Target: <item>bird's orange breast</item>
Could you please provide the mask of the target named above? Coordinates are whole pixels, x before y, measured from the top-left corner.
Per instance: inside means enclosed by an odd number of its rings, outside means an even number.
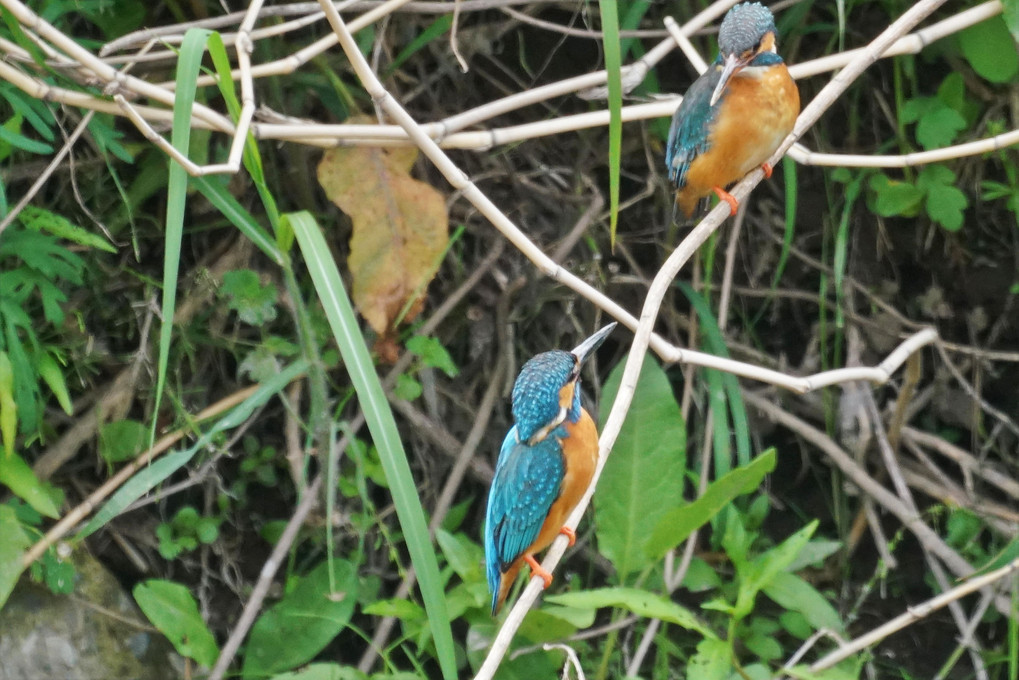
[[[554,501],[535,541],[526,553],[538,552],[548,547],[560,532],[568,516],[577,506],[590,484],[597,464],[598,454],[598,433],[594,422],[586,410],[582,409],[580,419],[575,423],[565,422],[563,426],[569,435],[561,441],[565,466],[565,473],[558,498]]]
[[[730,80],[716,120],[710,132],[708,149],[691,163],[686,179],[686,185],[680,193],[681,208],[685,202],[690,207],[688,214],[699,199],[708,195],[715,186],[723,188],[735,182],[766,161],[791,131],[800,109],[798,90],[784,63],[767,67],[747,67]]]

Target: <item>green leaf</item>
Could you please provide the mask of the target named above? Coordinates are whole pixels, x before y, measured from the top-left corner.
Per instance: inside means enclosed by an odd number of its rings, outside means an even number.
[[[38,155],[51,155],[54,151],[53,146],[28,138],[20,133],[21,123],[22,119],[20,115],[16,115],[4,124],[0,126],[0,141],[5,142],[14,148]]]
[[[74,224],[64,217],[48,210],[31,205],[25,205],[18,218],[26,228],[36,231],[44,231],[58,237],[86,247],[98,249],[110,253],[117,253],[116,248],[100,235],[92,233]]]
[[[59,509],[46,485],[38,479],[30,466],[18,454],[5,454],[0,456],[0,483],[4,484],[10,488],[13,493],[22,499],[38,512],[43,515],[52,518],[59,518]]]
[[[425,611],[421,606],[406,599],[387,599],[385,600],[378,600],[363,608],[363,613],[374,616],[389,616],[408,621],[417,620],[423,620],[425,617]]]
[[[948,146],[953,142],[960,131],[966,128],[966,121],[960,113],[946,106],[940,106],[923,115],[916,128],[916,136],[919,143],[926,149],[935,149]]]
[[[146,448],[148,441],[148,428],[140,422],[128,419],[107,423],[100,428],[99,437],[99,452],[101,457],[109,463],[115,463],[133,459]]]
[[[964,56],[976,72],[985,79],[994,83],[1004,83],[1013,79],[1019,71],[1019,53],[1016,48],[1016,42],[1006,26],[1005,21],[1001,16],[995,16],[962,31],[959,35],[959,42]]]
[[[484,575],[481,567],[484,557],[484,553],[481,546],[471,541],[464,534],[452,534],[440,528],[436,535],[436,539],[449,565],[465,583],[484,582]]]
[[[746,568],[742,569],[737,565],[739,580],[739,590],[733,614],[738,621],[750,613],[758,592],[771,584],[778,573],[783,572],[796,557],[809,540],[818,525],[818,520],[814,520],[780,544],[753,559]]]
[[[355,668],[329,663],[315,663],[307,666],[298,671],[284,673],[273,676],[271,680],[368,680],[368,676],[364,673]]]
[[[733,666],[732,650],[726,641],[712,638],[708,638],[698,643],[696,653],[690,660],[686,669],[686,677],[698,680],[728,680]]]
[[[417,52],[426,46],[432,41],[445,34],[451,28],[454,14],[450,13],[440,17],[427,27],[401,50],[387,67],[387,74],[390,75],[399,69],[401,65]]]
[[[618,607],[640,616],[659,619],[699,633],[706,638],[717,638],[716,634],[708,626],[701,622],[693,612],[661,595],[636,588],[617,587],[565,593],[546,597],[545,601],[569,607],[595,609],[606,607]]]
[[[247,678],[256,678],[291,669],[310,660],[328,644],[347,626],[356,604],[359,584],[356,571],[351,563],[340,559],[334,559],[331,576],[328,562],[322,562],[299,582],[285,597],[260,616],[253,626],[246,650],[242,673]],[[336,591],[330,591],[330,582],[335,584]]]
[[[759,487],[765,475],[774,470],[777,458],[775,450],[771,449],[761,454],[748,465],[737,468],[709,485],[703,496],[685,506],[666,513],[660,520],[645,544],[645,550],[652,559],[660,559],[670,550],[677,546],[696,529],[706,523],[737,496],[751,492]]]
[[[906,101],[901,108],[900,113],[901,122],[906,123],[914,123],[919,121],[924,115],[937,108],[938,102],[934,98],[928,97],[918,97]]]
[[[406,401],[413,401],[420,397],[423,391],[422,385],[414,378],[406,374],[401,373],[397,376],[395,385],[393,391],[395,396]]]
[[[963,225],[964,211],[968,206],[968,199],[965,194],[954,185],[956,176],[954,172],[944,165],[935,164],[924,167],[920,172],[917,178],[917,187],[924,191],[926,195],[926,210],[929,217],[949,231],[958,231]]]
[[[646,356],[638,378],[632,404],[608,460],[594,499],[594,514],[599,550],[614,566],[621,580],[627,575],[644,567],[648,560],[643,548],[644,540],[665,513],[682,506],[686,460],[685,423],[666,374],[653,358]],[[612,371],[603,388],[602,402],[612,403],[618,390],[625,362],[620,362]],[[604,409],[600,428],[604,427],[608,409]]]
[[[278,265],[283,265],[286,259],[280,251],[274,240],[249,212],[229,193],[225,178],[209,176],[191,178],[191,183],[218,209],[223,216],[268,257]]]
[[[426,609],[442,674],[446,680],[454,680],[457,676],[454,648],[443,584],[439,572],[434,548],[430,539],[423,509],[394,418],[357,322],[350,300],[328,246],[315,219],[307,212],[286,214],[284,222],[294,232],[354,387],[380,458],[411,560],[417,572],[422,599]]]
[[[174,646],[177,652],[186,657],[193,659],[203,666],[211,668],[220,653],[212,634],[201,617],[197,603],[186,586],[171,581],[156,579],[151,579],[134,586],[133,595],[140,608],[149,620]]]
[[[926,209],[930,218],[944,227],[947,231],[954,232],[960,230],[964,221],[964,211],[968,206],[968,199],[964,192],[953,186],[944,186],[938,191],[928,194],[926,204]]]
[[[1006,25],[1014,40],[1019,41],[1019,0],[1002,0],[1002,6],[1003,10],[1002,15]]]
[[[278,297],[278,291],[272,283],[263,285],[257,273],[247,269],[229,271],[224,274],[219,294],[226,299],[228,307],[236,312],[241,320],[256,327],[275,320],[277,313],[276,301]]]
[[[809,566],[819,567],[826,558],[841,549],[843,545],[842,541],[823,540],[819,539],[810,541],[800,552],[799,554],[788,567],[788,570],[794,572]]]
[[[460,373],[448,351],[437,338],[419,335],[415,335],[408,340],[406,344],[407,350],[421,357],[423,363],[427,366],[440,369],[449,377],[455,377]]]
[[[899,216],[914,216],[918,212],[924,194],[915,186],[908,182],[891,180],[888,176],[880,172],[872,176],[869,181],[869,186],[875,193],[874,211],[879,215],[884,217]]]
[[[168,158],[169,167],[168,171],[163,263],[161,320],[156,375],[155,401],[152,412],[159,413],[166,381],[171,343],[187,197],[188,177],[184,168],[175,160]],[[171,136],[171,146],[182,155],[188,156],[191,136],[191,120],[197,86],[197,77],[202,61],[205,45],[211,32],[205,29],[190,28],[186,32],[180,49],[175,78],[176,85]],[[154,417],[150,432],[150,445],[154,443],[156,422]]]
[[[23,571],[23,556],[32,543],[31,539],[22,528],[21,524],[18,520],[16,510],[9,505],[4,504],[0,506],[0,608],[5,603]]]
[[[616,0],[601,0],[599,4],[607,80],[609,118],[609,143],[608,156],[610,212],[610,241],[614,247],[616,230],[618,221],[621,161],[622,119],[622,80],[621,73],[622,59],[619,32],[619,12]]]
[[[35,355],[36,371],[53,393],[64,412],[69,415],[73,415],[73,407],[63,374],[58,364],[49,352],[42,350]]]
[[[13,456],[17,430],[17,407],[14,395],[14,377],[13,366],[7,353],[0,351],[0,441],[3,445],[3,453],[8,457]]]
[[[837,612],[827,599],[812,586],[800,577],[785,571],[774,574],[770,583],[762,589],[766,595],[786,610],[798,612],[803,615],[815,630],[826,629],[841,634],[844,630],[842,622]]]

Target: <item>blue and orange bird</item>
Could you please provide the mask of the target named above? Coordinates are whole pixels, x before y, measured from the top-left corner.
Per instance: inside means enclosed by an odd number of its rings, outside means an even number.
[[[719,55],[707,70],[692,84],[672,118],[666,152],[666,164],[669,177],[676,188],[676,203],[688,220],[700,202],[712,192],[729,204],[734,216],[739,203],[725,189],[759,165],[770,178],[772,169],[766,162],[793,128],[800,106],[798,90],[776,48],[776,28],[771,10],[756,2],[747,2],[732,7],[722,21],[718,37]]]
[[[485,547],[488,583],[492,596],[492,615],[497,613],[524,562],[549,586],[552,575],[540,566],[533,555],[548,547],[560,532],[567,535],[572,546],[576,534],[563,525],[586,491],[593,477],[598,457],[598,434],[594,421],[581,404],[579,384],[581,367],[617,325],[611,322],[571,351],[555,350],[538,354],[525,363],[516,379],[512,393],[512,412],[515,423],[503,441],[489,495],[486,519]]]

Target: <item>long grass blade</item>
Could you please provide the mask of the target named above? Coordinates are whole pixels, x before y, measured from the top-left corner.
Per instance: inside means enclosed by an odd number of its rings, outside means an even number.
[[[453,643],[443,586],[439,573],[435,550],[430,540],[423,509],[397,427],[336,265],[315,219],[307,211],[283,215],[294,233],[358,397],[381,460],[410,556],[414,565],[443,675],[448,680],[457,678]]]
[[[168,158],[169,168],[167,190],[167,206],[165,232],[162,313],[157,369],[157,377],[153,421],[150,433],[150,446],[154,443],[161,400],[165,386],[173,324],[187,193],[188,176],[184,168],[174,160]],[[188,155],[191,133],[191,115],[195,99],[197,79],[206,42],[211,31],[200,29],[190,29],[185,35],[181,48],[176,77],[177,88],[175,93],[171,145],[184,155]]]
[[[610,214],[610,241],[614,249],[618,219],[621,158],[622,120],[621,113],[622,105],[621,60],[618,7],[616,0],[601,0],[599,4],[600,8],[607,77],[608,101],[610,115],[609,126],[609,182]]]

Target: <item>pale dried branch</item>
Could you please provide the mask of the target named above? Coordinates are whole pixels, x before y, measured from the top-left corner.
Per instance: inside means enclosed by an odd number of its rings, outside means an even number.
[[[651,284],[615,399],[600,437],[599,459],[592,483],[581,501],[565,523],[568,527],[575,528],[590,502],[610,451],[620,430],[633,397],[637,380],[660,304],[681,267],[719,225],[728,211],[727,206],[718,205],[691,232],[670,256]],[[846,88],[896,40],[942,4],[944,0],[921,0],[884,31],[860,54],[825,86],[801,114],[792,132],[770,160],[781,158],[791,144],[809,129]],[[543,583],[540,578],[532,578],[504,621],[483,665],[476,676],[476,680],[488,680],[493,676],[525,614],[537,598]],[[551,572],[560,560],[568,545],[565,536],[555,539],[542,564],[544,569]],[[737,184],[732,193],[739,200],[744,199],[749,192],[763,177],[763,171],[756,170]]]
[[[809,666],[810,672],[817,672],[831,667],[893,634],[926,617],[937,610],[970,594],[988,587],[1019,571],[1019,558],[1003,567],[985,574],[973,577],[952,589],[937,596],[919,605],[908,607],[904,613],[880,626],[840,647]]]

